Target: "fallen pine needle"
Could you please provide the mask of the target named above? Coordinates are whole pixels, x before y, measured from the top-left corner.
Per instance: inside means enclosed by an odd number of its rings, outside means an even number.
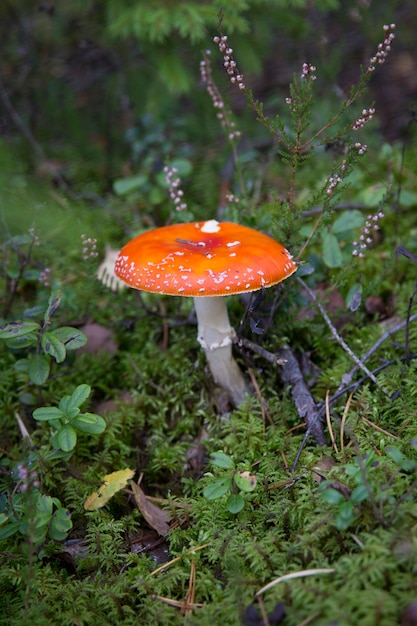
[[[157,599],[171,606],[173,606],[177,608],[182,608],[184,605],[184,601],[179,601],[153,594],[151,598]],[[200,608],[204,606],[203,604],[199,603],[194,603],[191,608]],[[192,605],[188,605],[189,608]]]
[[[326,393],[325,403],[326,411],[326,420],[331,440],[333,448],[337,454],[338,450],[333,431],[331,423],[330,413],[329,396],[329,390],[327,390]]]
[[[157,574],[179,561],[185,556],[191,555],[203,549],[209,545],[210,545],[210,542],[207,543],[202,545],[195,548],[193,548],[186,553],[180,556],[176,557],[170,561],[166,563],[165,563],[150,573],[150,576],[153,576]]]
[[[266,591],[278,584],[285,581],[309,576],[334,573],[336,569],[332,568],[323,569],[325,568],[319,568],[317,569],[303,570],[284,575],[272,581],[260,589],[256,594],[256,596],[263,594]]]
[[[344,409],[341,422],[340,435],[340,442],[341,450],[345,449],[344,448],[344,432],[345,424],[347,416],[350,406],[353,395],[353,393],[351,393],[348,398],[345,406]]]
[[[394,435],[378,426],[374,423],[363,416],[361,416],[361,419],[367,424],[372,427],[379,432],[386,435],[391,437],[396,440],[400,439],[399,438],[399,437]]]

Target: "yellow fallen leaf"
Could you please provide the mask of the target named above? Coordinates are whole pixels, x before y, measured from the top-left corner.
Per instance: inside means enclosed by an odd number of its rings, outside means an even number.
[[[126,486],[128,482],[135,474],[135,470],[127,469],[119,470],[104,476],[103,483],[98,490],[98,491],[91,494],[84,503],[84,509],[88,511],[93,511],[102,507],[111,499],[114,494]]]

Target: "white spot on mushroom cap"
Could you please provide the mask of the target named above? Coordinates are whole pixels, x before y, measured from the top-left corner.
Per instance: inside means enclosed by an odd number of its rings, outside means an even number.
[[[226,280],[227,278],[227,271],[221,272],[217,274],[212,271],[213,270],[209,270],[209,274],[215,284],[220,284]]]
[[[230,242],[225,245],[228,247],[233,247],[239,245],[240,245],[241,242],[239,241],[233,241],[235,242]]]
[[[201,228],[201,231],[207,233],[215,233],[219,231],[221,227],[218,221],[213,219],[214,220],[209,220],[205,222],[204,223]]]

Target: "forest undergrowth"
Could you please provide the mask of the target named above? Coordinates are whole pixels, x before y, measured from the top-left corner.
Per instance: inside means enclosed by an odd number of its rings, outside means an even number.
[[[415,623],[417,542],[416,261],[417,154],[413,114],[402,142],[388,144],[373,127],[379,115],[369,95],[369,81],[381,71],[395,44],[396,24],[384,24],[379,42],[349,92],[322,95],[321,68],[306,59],[288,87],[287,97],[263,103],[255,95],[226,33],[227,17],[220,17],[219,33],[202,56],[200,78],[223,138],[218,144],[226,165],[219,176],[214,147],[185,150],[182,131],[166,140],[158,124],[141,127],[141,142],[131,140],[141,163],[114,180],[111,192],[102,196],[60,175],[47,182],[16,163],[14,147],[1,142],[0,405],[1,415],[0,472],[0,621],[6,625],[185,624],[316,626],[406,626]],[[297,272],[284,283],[258,293],[227,298],[235,334],[233,350],[252,392],[237,406],[213,382],[196,339],[196,324],[191,299],[147,293],[125,288],[112,273],[117,250],[133,236],[169,223],[213,220],[237,222],[268,234],[284,244],[297,263]],[[7,95],[19,133],[41,160],[47,155]],[[241,128],[245,118],[234,113],[229,100],[243,102],[261,130],[252,141]],[[208,167],[211,150],[217,167]]]

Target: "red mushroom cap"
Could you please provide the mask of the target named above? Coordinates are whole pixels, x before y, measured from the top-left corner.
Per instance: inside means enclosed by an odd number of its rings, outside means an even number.
[[[127,243],[119,253],[115,263],[115,274],[130,286],[145,291],[170,295],[189,296],[209,296],[234,294],[253,291],[279,283],[296,271],[297,267],[288,251],[279,243],[270,237],[250,228],[232,223],[210,220],[203,222],[170,225],[146,232]]]

